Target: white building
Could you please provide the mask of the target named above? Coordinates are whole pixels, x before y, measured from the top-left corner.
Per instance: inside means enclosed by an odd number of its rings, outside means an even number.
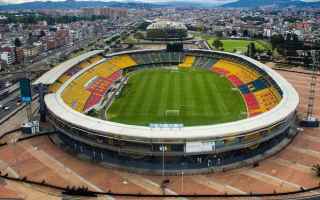
[[[1,52],[1,56],[0,57],[2,61],[4,61],[5,64],[10,65],[14,63],[16,59],[15,58],[15,54],[13,52],[5,51],[3,52]]]

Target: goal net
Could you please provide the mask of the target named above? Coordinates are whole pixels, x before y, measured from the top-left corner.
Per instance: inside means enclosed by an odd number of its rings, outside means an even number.
[[[180,115],[180,110],[166,110],[165,115],[167,117],[179,117]]]

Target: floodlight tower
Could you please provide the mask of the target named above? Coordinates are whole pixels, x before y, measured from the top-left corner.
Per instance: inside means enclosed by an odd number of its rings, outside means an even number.
[[[319,120],[315,117],[313,112],[314,110],[314,106],[316,95],[316,91],[315,91],[317,83],[317,79],[319,68],[319,50],[311,50],[312,62],[312,72],[310,85],[308,102],[307,109],[307,113],[306,117],[301,123],[302,126],[309,127],[319,127]]]

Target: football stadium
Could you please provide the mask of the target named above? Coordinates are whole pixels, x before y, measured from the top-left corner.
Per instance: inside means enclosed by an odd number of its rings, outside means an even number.
[[[167,48],[159,50],[136,50],[107,54],[99,50],[91,51],[60,64],[39,78],[34,84],[47,86],[48,90],[44,98],[47,111],[47,118],[58,132],[56,141],[61,147],[81,157],[87,158],[101,164],[140,173],[175,175],[183,170],[186,175],[226,170],[256,163],[278,152],[288,144],[297,132],[296,123],[299,96],[291,84],[278,73],[258,61],[242,55],[209,50],[184,48],[178,49]]]

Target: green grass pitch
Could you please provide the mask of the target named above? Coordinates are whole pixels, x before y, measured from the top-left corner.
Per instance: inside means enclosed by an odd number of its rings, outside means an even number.
[[[122,123],[147,126],[151,123],[182,123],[186,126],[205,125],[234,121],[246,118],[246,107],[242,97],[238,90],[233,90],[231,84],[227,79],[207,70],[197,69],[146,69],[148,70],[138,71],[130,76],[128,84],[122,91],[120,97],[116,98],[107,112],[107,119],[111,121]]]

